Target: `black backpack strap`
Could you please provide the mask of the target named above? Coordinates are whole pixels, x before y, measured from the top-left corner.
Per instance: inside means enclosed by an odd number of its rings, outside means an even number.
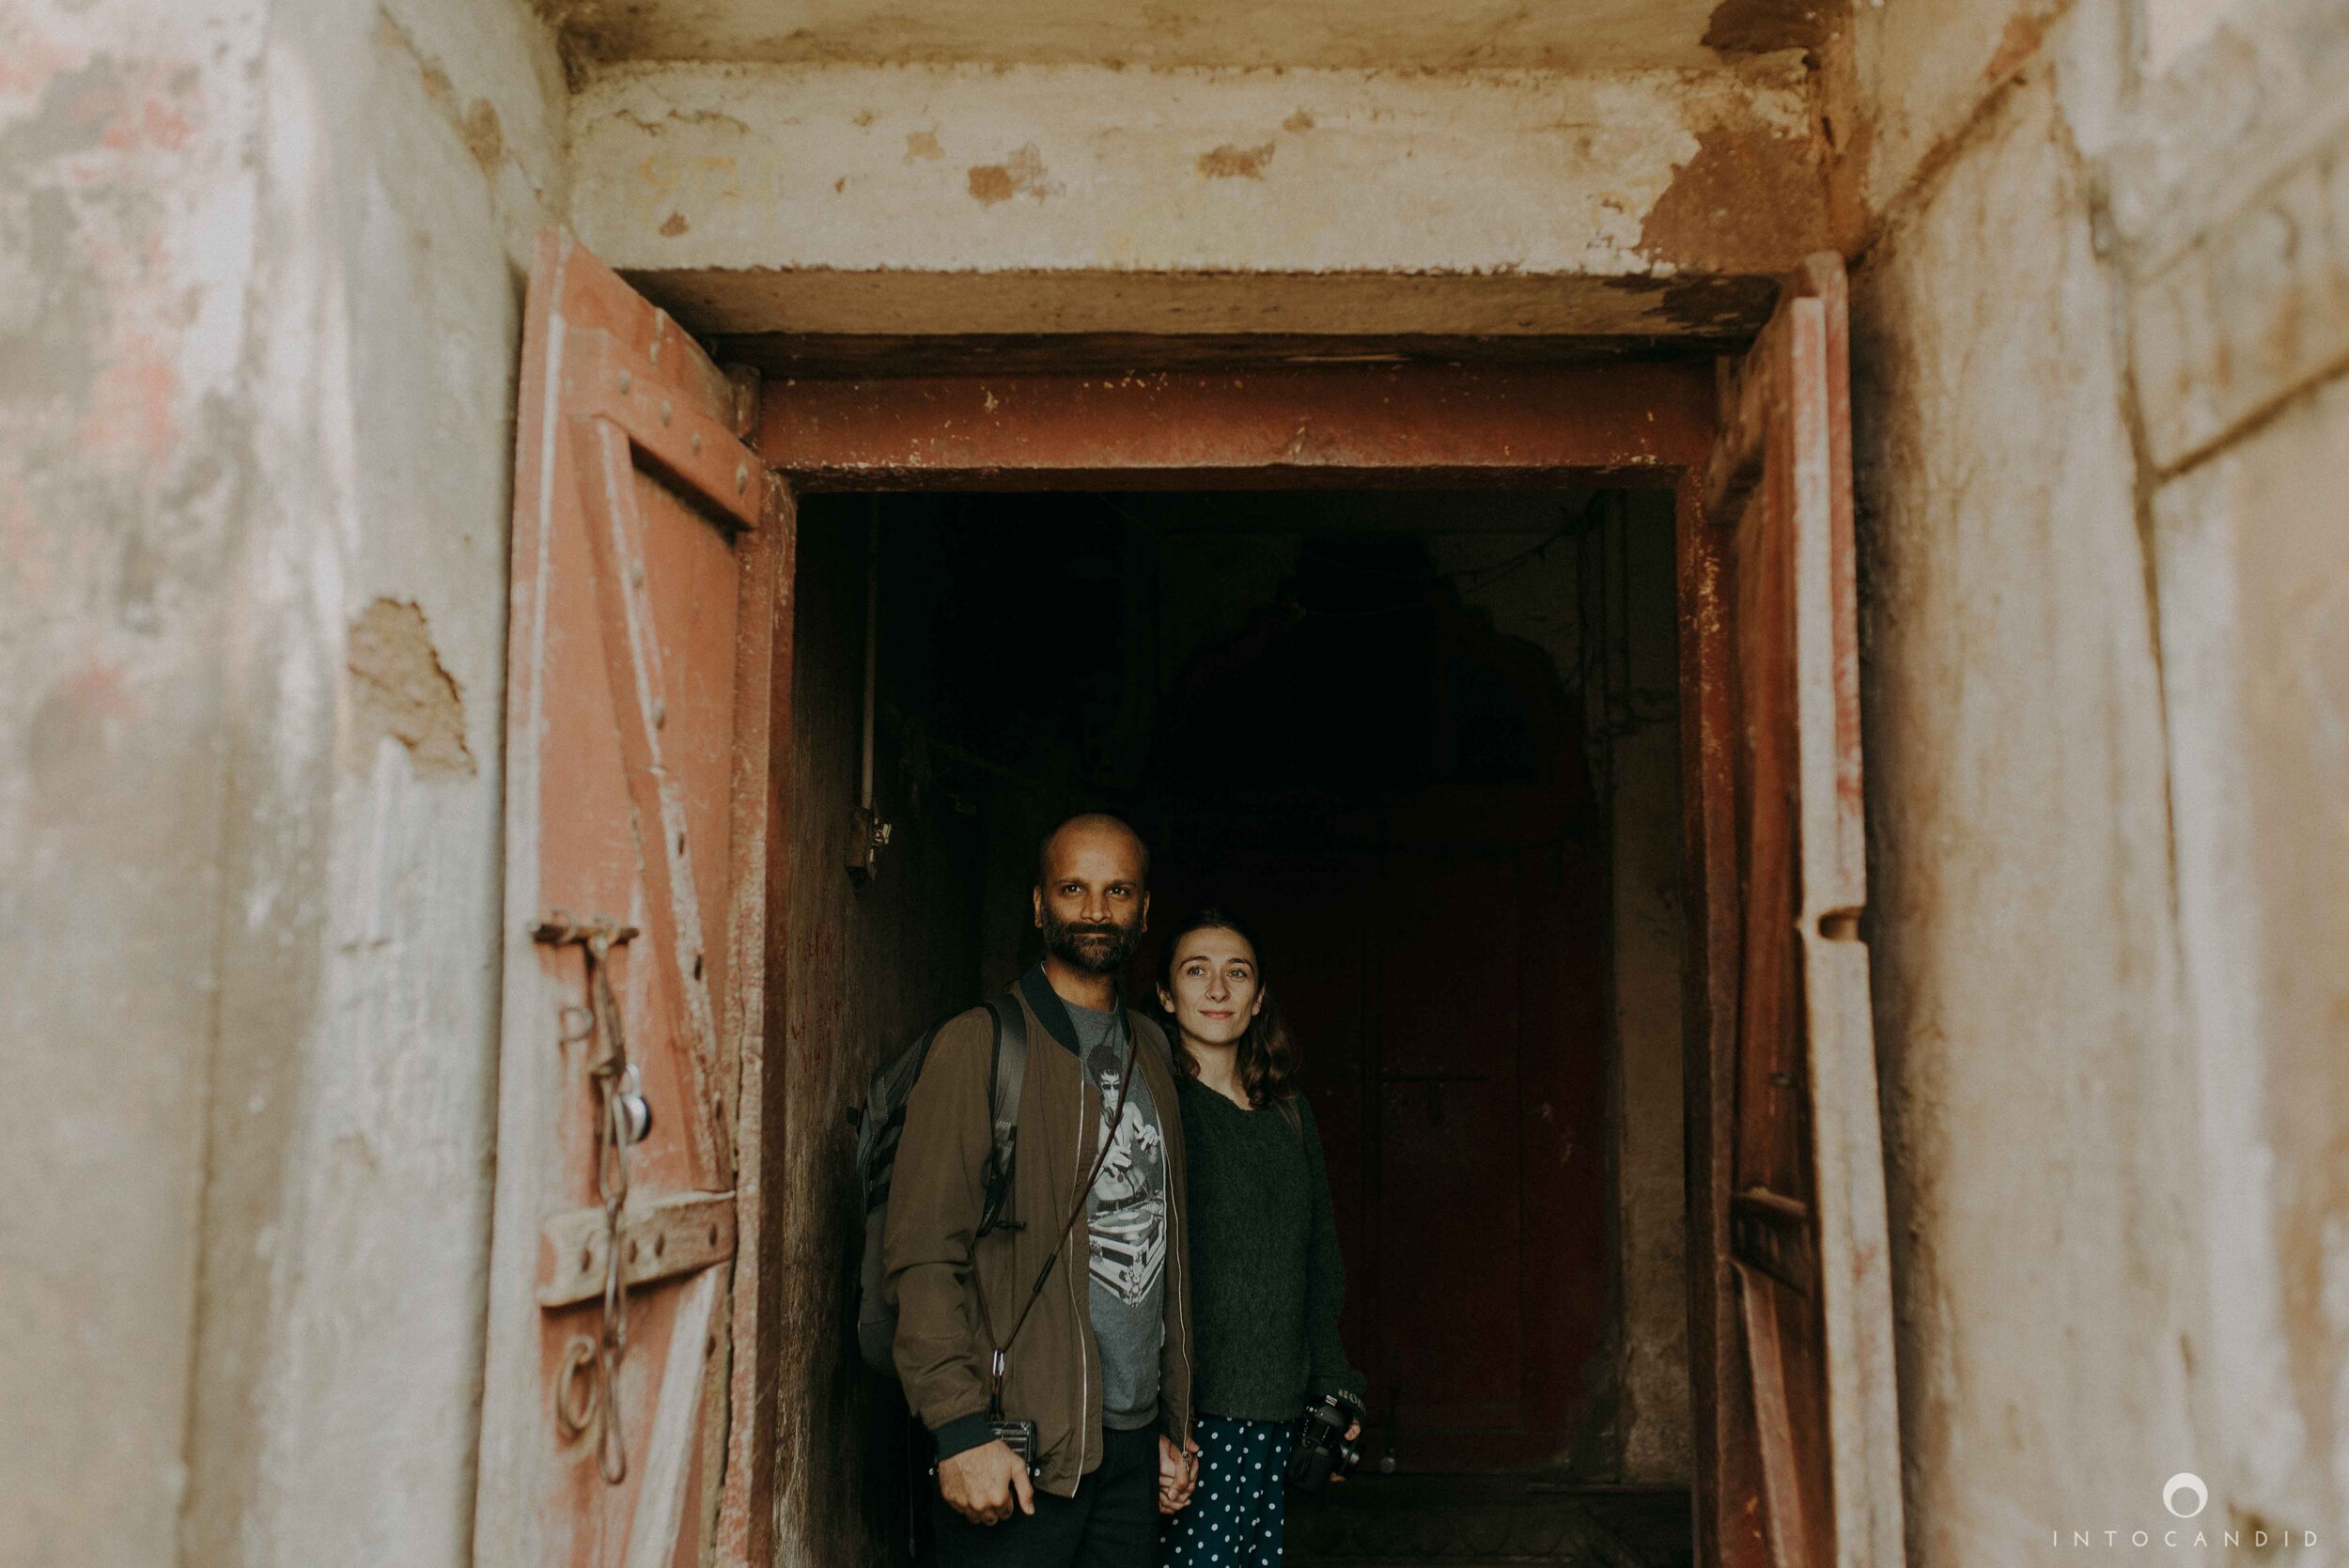
[[[989,1105],[998,1163],[1008,1172],[1016,1139],[1023,1090],[1027,1043],[1023,1010],[1017,999],[1007,992],[991,999],[988,1004],[995,1025]]]
[[[1025,1017],[1017,997],[1007,991],[987,1001],[992,1024],[989,1094],[988,1097],[992,1145],[988,1167],[987,1188],[978,1236],[998,1229],[1023,1229],[1023,1224],[1004,1219],[1012,1186],[1027,1052]]]

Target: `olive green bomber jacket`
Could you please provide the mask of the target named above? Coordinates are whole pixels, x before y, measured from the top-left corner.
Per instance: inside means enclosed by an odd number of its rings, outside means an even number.
[[[976,1240],[991,1133],[988,1097],[992,1070],[992,1027],[984,1006],[960,1014],[939,1032],[910,1100],[892,1182],[884,1248],[884,1294],[899,1312],[893,1354],[911,1409],[935,1436],[941,1459],[987,1441],[989,1348],[978,1303],[982,1291],[995,1334],[1008,1336],[1074,1205],[1097,1151],[1102,1097],[1082,1069],[1069,1016],[1038,966],[1015,987],[1026,1016],[1028,1048],[1008,1219],[1015,1224]],[[1006,1359],[1005,1416],[1037,1421],[1037,1485],[1057,1496],[1071,1496],[1102,1454],[1101,1368],[1090,1319],[1089,1231],[1081,1212]],[[1159,1396],[1161,1427],[1178,1439],[1189,1435],[1192,1370],[1185,1173],[1179,1099],[1165,1035],[1156,1023],[1128,1011],[1135,1073],[1146,1080],[1160,1118],[1168,1163],[1169,1240]]]

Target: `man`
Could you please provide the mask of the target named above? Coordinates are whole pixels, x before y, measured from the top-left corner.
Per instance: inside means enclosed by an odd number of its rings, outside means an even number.
[[[1159,1025],[1126,1011],[1115,980],[1146,925],[1147,849],[1124,821],[1093,813],[1066,820],[1043,842],[1032,908],[1047,954],[1016,986],[1029,1039],[1007,1223],[980,1234],[991,1131],[992,1027],[984,1007],[961,1015],[941,1030],[907,1105],[884,1241],[884,1291],[899,1312],[893,1353],[910,1403],[938,1446],[938,1556],[950,1568],[1001,1563],[1031,1568],[1148,1568],[1156,1561],[1159,1509],[1187,1502],[1193,1478],[1183,1141],[1170,1050]],[[989,1416],[1035,1422],[1034,1470],[988,1429]]]

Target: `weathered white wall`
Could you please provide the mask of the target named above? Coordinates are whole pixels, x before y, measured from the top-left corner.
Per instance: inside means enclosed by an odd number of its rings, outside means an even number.
[[[2323,0],[2167,1],[2152,6],[2141,110],[2112,149],[2112,214],[2151,489],[2143,527],[2153,542],[2164,670],[2186,997],[2199,1096],[2204,1312],[2198,1425],[2233,1516],[2316,1533],[2331,1552],[2349,1537],[2349,986],[2340,958],[2349,942],[2349,820],[2341,804],[2349,754],[2349,12]]]
[[[1863,653],[1875,989],[1913,1560],[1951,1564],[2047,1542],[2050,1528],[2132,1526],[2159,1514],[2160,1483],[2192,1463],[2184,1345],[2190,1319],[2190,1088],[2177,1029],[2158,685],[2108,294],[2091,253],[2085,184],[2045,76],[2010,97],[1925,205],[1896,219],[1860,279],[1856,329],[1866,594]]]
[[[222,1019],[213,1109],[188,1545],[202,1556],[258,1563],[463,1561],[469,1545],[494,1090],[506,541],[521,260],[557,190],[561,78],[545,39],[518,8],[407,0],[396,4],[281,7],[268,56],[261,275],[272,303],[255,392],[275,410],[262,491],[275,503],[257,585],[272,590],[231,731],[239,768],[222,931]]]
[[[493,1083],[505,539],[521,259],[528,233],[560,203],[561,76],[549,39],[521,7],[421,0],[39,6],[18,0],[0,18],[0,387],[11,437],[0,449],[8,655],[22,675],[0,707],[0,880],[16,930],[0,989],[15,1070],[45,1101],[0,1158],[23,1202],[0,1239],[0,1558],[12,1563],[460,1562],[468,1550]]]
[[[2349,509],[2341,480],[2349,442],[2349,383],[2338,379],[2213,461],[2163,486],[2155,504],[2188,1015],[2195,1040],[2209,1327],[2200,1354],[2208,1370],[2204,1427],[2236,1510],[2340,1541],[2345,1524],[2342,1441],[2349,1418],[2349,992],[2339,955],[2349,950],[2349,823],[2340,793],[2349,766]]]
[[[1854,290],[1865,689],[1877,1021],[1890,1184],[1911,1562],[2033,1560],[2084,1531],[2180,1529],[2187,1560],[2218,1560],[2225,1531],[2315,1530],[2329,1561],[2349,1525],[2340,1426],[2349,1404],[2342,1184],[2349,1013],[2338,983],[2345,842],[2338,805],[2349,547],[2339,525],[2349,235],[2342,134],[2349,20],[2337,4],[1967,5],[1859,10],[1850,42],[1858,136],[1837,181],[1877,204]],[[2188,1526],[2163,1510],[2162,1483],[2184,1469],[2210,1483],[2211,1507]]]
[[[10,1078],[34,1103],[0,1147],[0,1186],[12,1195],[0,1220],[0,1560],[37,1567],[168,1562],[187,1478],[181,1448],[189,1382],[226,770],[218,739],[253,452],[253,407],[243,393],[257,185],[247,160],[259,119],[242,75],[263,48],[260,6],[117,2],[70,16],[13,1],[0,8],[0,655],[12,674],[0,691],[0,908],[14,937],[0,946],[0,1026]]]
[[[1800,61],[1780,54],[1705,71],[1150,70],[1112,67],[630,65],[602,70],[583,88],[571,116],[574,222],[590,248],[651,288],[690,322],[720,330],[921,333],[1050,331],[1649,333],[1719,327],[1719,294],[1671,286],[1693,273],[1775,277],[1824,235],[1824,191]]]

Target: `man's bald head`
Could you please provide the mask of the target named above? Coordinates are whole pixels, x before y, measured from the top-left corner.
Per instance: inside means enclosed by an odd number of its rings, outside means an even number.
[[[1150,856],[1146,846],[1135,830],[1121,818],[1107,813],[1086,812],[1067,818],[1047,834],[1040,845],[1036,884],[1041,888],[1051,886],[1056,860],[1086,851],[1129,855],[1134,880],[1146,886]]]
[[[1146,926],[1148,851],[1137,832],[1126,822],[1105,814],[1088,813],[1063,821],[1044,841],[1039,851],[1038,880],[1033,897],[1034,922],[1044,934],[1049,970],[1056,961],[1065,976],[1089,986],[1095,978],[1113,976],[1132,953]]]

